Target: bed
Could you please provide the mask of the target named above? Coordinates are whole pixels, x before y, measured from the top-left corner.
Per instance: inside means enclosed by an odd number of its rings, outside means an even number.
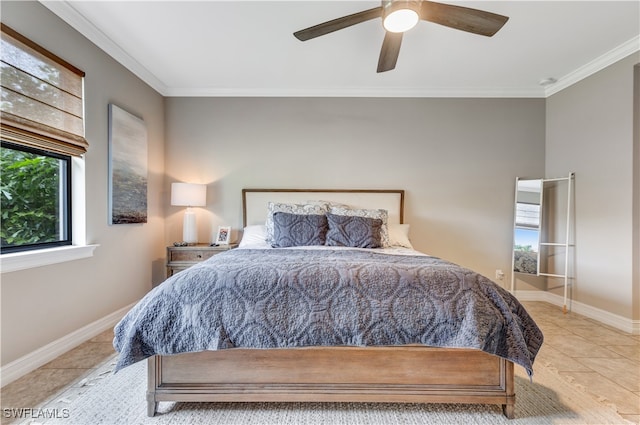
[[[509,293],[483,277],[451,263],[413,251],[403,224],[404,190],[322,190],[244,189],[242,193],[244,233],[242,247],[216,256],[174,276],[155,288],[116,326],[114,345],[120,354],[116,370],[145,358],[148,363],[147,414],[154,416],[159,402],[349,402],[476,403],[500,405],[505,417],[514,418],[514,362],[523,366],[531,376],[533,362],[542,342],[542,334],[521,305]],[[322,217],[315,213],[318,205],[328,209],[324,240],[336,242],[333,247],[295,246],[290,231]],[[426,282],[427,290],[414,281],[426,281],[428,273],[439,276],[445,273],[463,276],[454,290],[437,282]],[[360,228],[357,243],[366,247],[344,247],[344,228]],[[274,213],[274,205],[313,206],[307,217],[285,208]],[[438,300],[439,296],[452,291],[456,293],[456,314]],[[263,229],[266,220],[269,243],[261,247],[252,245],[251,238],[259,245],[265,237],[249,234]],[[392,307],[387,308],[380,295],[376,291],[396,291]],[[400,268],[395,281],[387,282],[385,267]],[[438,317],[420,313],[417,309],[441,310]],[[358,299],[352,293],[370,291],[366,302]],[[298,304],[303,305],[304,318],[291,312]],[[362,217],[361,211],[381,211],[385,214]],[[230,276],[242,276],[231,283],[219,284]],[[203,323],[202,317],[215,317],[216,324]],[[319,237],[313,221],[309,238]],[[350,282],[357,268],[360,282]],[[387,244],[373,249],[365,246],[372,243]],[[176,308],[173,299],[188,300]],[[338,276],[339,285],[324,275]],[[414,320],[403,319],[404,308]],[[448,316],[459,314],[460,324]],[[433,301],[422,294],[433,292]],[[211,303],[200,302],[204,298],[213,298]],[[418,308],[408,301],[418,299]],[[500,309],[502,317],[491,318]],[[204,328],[192,330],[194,324]]]

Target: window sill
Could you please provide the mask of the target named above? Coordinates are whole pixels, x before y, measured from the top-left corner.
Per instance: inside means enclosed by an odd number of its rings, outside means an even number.
[[[1,273],[6,273],[54,264],[88,258],[93,256],[93,251],[100,245],[85,245],[83,246],[69,246],[30,251],[20,252],[0,255],[0,269]]]

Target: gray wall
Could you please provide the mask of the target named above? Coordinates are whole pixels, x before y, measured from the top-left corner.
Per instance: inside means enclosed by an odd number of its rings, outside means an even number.
[[[2,22],[86,72],[85,85],[86,137],[91,147],[85,157],[86,177],[87,233],[88,242],[100,244],[91,258],[27,270],[2,274],[1,297],[1,360],[4,365],[100,319],[137,300],[150,289],[152,280],[159,280],[163,274],[164,240],[164,200],[161,196],[164,182],[164,106],[162,97],[37,2],[2,2]],[[148,223],[143,225],[127,225],[111,226],[107,225],[108,103],[113,103],[143,118],[147,126],[149,154],[148,207]]]
[[[640,260],[637,250],[633,256],[633,234],[638,235],[638,209],[633,208],[640,195],[637,180],[634,185],[634,171],[637,177],[640,160],[638,156],[638,135],[634,136],[634,65],[640,61],[640,54],[636,53],[547,99],[546,164],[546,176],[566,175],[570,170],[576,172],[575,187],[575,282],[573,294],[576,301],[629,318],[638,319],[638,276],[633,273]]]
[[[167,181],[185,181],[209,184],[209,206],[198,210],[200,241],[209,241],[211,232],[222,224],[241,227],[241,189],[253,187],[271,188],[398,188],[406,190],[406,222],[411,225],[411,237],[416,249],[460,263],[493,278],[497,269],[505,270],[508,282],[511,257],[514,185],[516,176],[541,176],[544,171],[544,139],[545,117],[543,99],[411,99],[333,98],[167,98],[166,103]],[[166,242],[180,240],[182,208],[169,207]]]

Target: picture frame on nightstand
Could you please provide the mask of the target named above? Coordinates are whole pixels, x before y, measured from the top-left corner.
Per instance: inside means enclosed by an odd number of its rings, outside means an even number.
[[[219,226],[217,232],[216,237],[213,243],[213,245],[227,245],[230,243],[231,231],[231,227],[229,226]]]

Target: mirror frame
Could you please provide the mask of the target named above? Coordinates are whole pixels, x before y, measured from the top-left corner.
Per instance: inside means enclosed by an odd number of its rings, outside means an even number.
[[[540,245],[543,203],[543,178],[534,179],[517,177],[515,186],[512,255],[512,273],[521,273],[533,275],[540,275]],[[521,207],[524,205],[538,206],[526,210]],[[517,247],[526,247],[529,249],[517,249]]]

